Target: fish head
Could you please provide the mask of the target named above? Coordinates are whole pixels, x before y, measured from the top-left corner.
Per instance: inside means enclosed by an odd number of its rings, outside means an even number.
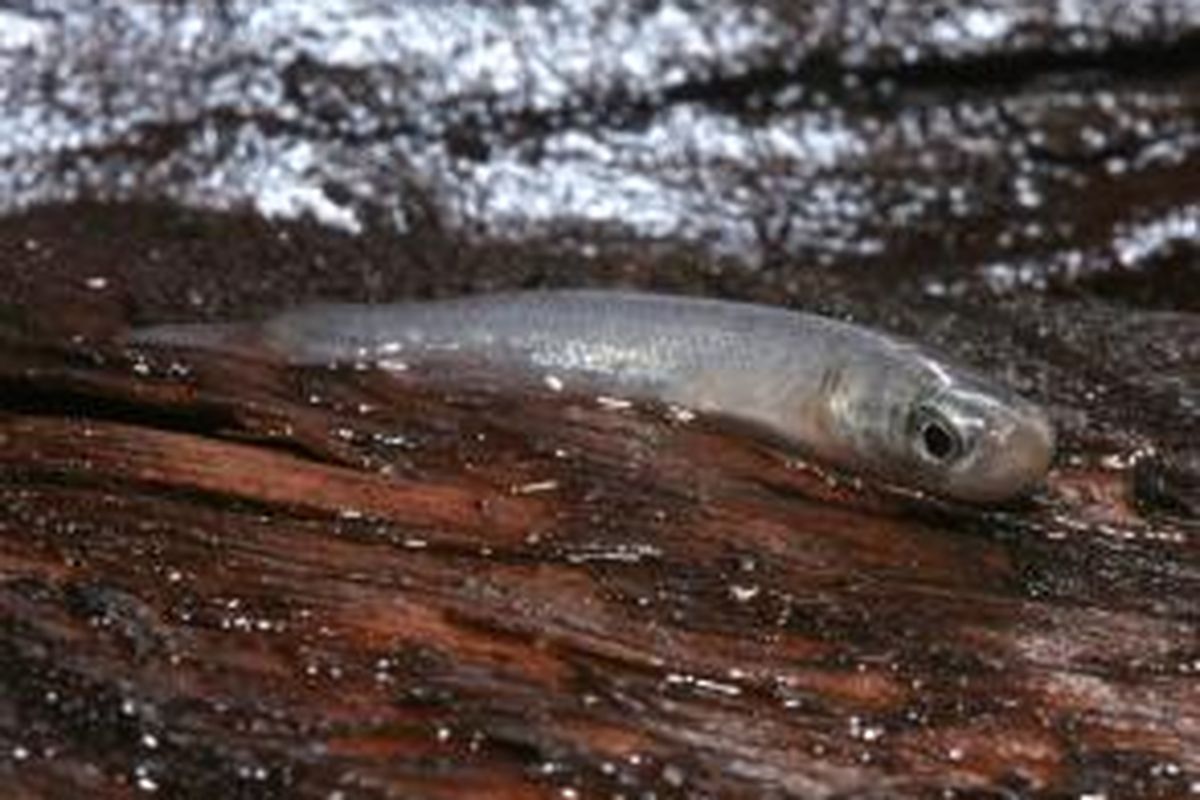
[[[1002,501],[1028,492],[1044,478],[1055,454],[1055,431],[1045,412],[1032,402],[994,383],[959,372],[950,380],[914,397],[892,430],[892,440],[898,449],[897,461],[920,487],[960,500],[983,503]]]

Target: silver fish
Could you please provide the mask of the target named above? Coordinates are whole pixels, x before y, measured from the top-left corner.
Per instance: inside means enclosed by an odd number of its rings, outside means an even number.
[[[239,342],[264,345],[297,364],[451,362],[458,357],[524,380],[547,381],[578,391],[666,402],[748,423],[805,454],[838,467],[864,472],[895,484],[969,502],[998,502],[1028,492],[1042,480],[1053,459],[1056,435],[1045,413],[1035,404],[979,374],[949,362],[910,341],[825,317],[756,304],[631,292],[574,290],[502,293],[438,301],[374,305],[326,304],[301,307],[251,325],[166,325],[133,331],[129,341],[232,349]]]

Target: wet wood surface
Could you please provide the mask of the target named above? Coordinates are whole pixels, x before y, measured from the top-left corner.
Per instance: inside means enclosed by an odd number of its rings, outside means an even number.
[[[4,475],[4,672],[13,734],[26,755],[11,767],[34,791],[143,782],[172,793],[360,791],[439,796],[551,795],[568,788],[584,792],[856,794],[944,787],[1030,790],[1137,778],[1139,785],[1176,791],[1197,767],[1196,544],[1183,528],[1147,524],[1129,505],[1129,482],[1119,474],[1061,469],[1045,496],[1013,509],[985,513],[886,496],[793,464],[703,422],[676,420],[667,409],[607,407],[590,398],[492,396],[355,370],[306,372],[201,354],[105,355],[68,366],[70,354],[9,348],[2,383],[9,408],[0,422]]]
[[[263,64],[204,40],[179,61],[114,10],[95,18],[90,50],[68,47],[78,30],[50,14],[29,17],[67,38],[29,48],[29,71],[0,79],[3,120],[31,107],[49,118],[100,85],[111,125],[82,142],[56,137],[7,149],[0,259],[0,794],[16,797],[789,797],[1170,798],[1200,795],[1200,309],[1195,28],[1190,4],[1158,7],[1159,23],[1113,9],[1070,25],[1008,3],[996,7],[1017,21],[1004,39],[946,44],[945,19],[967,28],[998,19],[962,3],[933,18],[903,4],[873,16],[803,14],[762,4],[801,43],[799,62],[774,45],[680,57],[682,81],[624,75],[613,41],[596,38],[594,79],[551,114],[534,93],[445,83],[433,96],[334,92],[417,78],[386,64],[335,68],[311,54]],[[541,285],[626,286],[749,299],[836,314],[917,338],[973,363],[1047,405],[1061,433],[1061,454],[1044,488],[1008,507],[972,508],[901,493],[776,452],[723,422],[671,408],[503,385],[460,373],[291,368],[270,358],[123,346],[116,338],[133,323],[246,317],[314,298],[389,299]],[[522,226],[467,202],[470,169],[418,162],[409,134],[487,165],[544,147],[545,169],[566,168],[552,137],[570,129],[607,140],[628,163],[698,200],[685,226],[647,233],[635,201],[610,220],[581,220],[573,209]],[[385,155],[365,197],[347,201],[365,225],[355,233],[312,217],[286,221],[197,192],[190,176],[237,172],[196,141],[239,142],[249,126],[323,154],[317,177],[333,199],[358,196],[361,164],[336,147]],[[862,145],[821,158],[648,157],[625,133],[685,107],[738,120],[745,143],[812,118],[844,120]],[[279,72],[290,88],[272,109],[222,108],[210,80]],[[178,94],[168,115],[141,76],[156,71]],[[58,52],[63,74],[38,82],[39,59]],[[239,31],[233,3],[210,23]]]

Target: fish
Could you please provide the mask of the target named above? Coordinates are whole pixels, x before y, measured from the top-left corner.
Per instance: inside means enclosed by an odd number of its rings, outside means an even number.
[[[1029,493],[1044,480],[1055,454],[1055,430],[1044,409],[1000,383],[912,341],[850,322],[774,306],[727,300],[615,290],[533,290],[385,304],[314,304],[286,310],[259,322],[174,324],[133,329],[127,343],[226,349],[265,348],[296,365],[372,364],[384,368],[468,363],[510,378],[574,391],[670,404],[745,424],[782,447],[833,467],[864,474],[893,485],[973,504],[1000,503]]]

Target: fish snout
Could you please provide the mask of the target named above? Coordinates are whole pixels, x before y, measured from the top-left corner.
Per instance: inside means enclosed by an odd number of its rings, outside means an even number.
[[[1001,419],[995,420],[977,445],[978,451],[970,470],[970,480],[960,487],[962,497],[981,502],[998,502],[1027,493],[1042,481],[1052,464],[1056,449],[1056,438],[1053,426],[1044,410],[1027,401],[1022,400],[1005,409]]]

